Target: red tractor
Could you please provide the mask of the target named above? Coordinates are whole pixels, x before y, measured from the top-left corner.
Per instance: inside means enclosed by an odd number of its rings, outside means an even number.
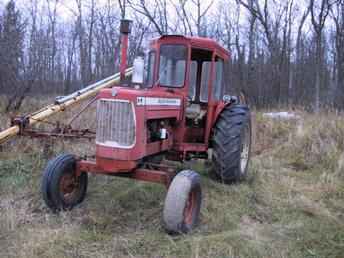
[[[250,155],[251,135],[250,111],[246,104],[240,102],[238,97],[225,95],[224,91],[230,89],[228,85],[228,65],[230,53],[213,40],[205,38],[168,35],[151,41],[146,68],[146,75],[143,80],[143,66],[140,58],[134,61],[134,70],[131,82],[123,80],[120,85],[101,90],[97,97],[97,121],[95,158],[83,158],[68,154],[61,155],[50,161],[43,173],[42,190],[45,203],[54,211],[70,209],[84,200],[87,189],[88,173],[127,177],[145,181],[162,183],[168,188],[163,211],[163,224],[167,231],[173,233],[187,233],[197,225],[200,213],[202,194],[199,174],[189,169],[180,172],[166,160],[183,161],[193,159],[212,159],[213,166],[212,173],[214,177],[225,183],[242,180],[246,177]],[[124,22],[121,27],[123,38],[121,73],[123,79],[126,66],[126,51],[129,28]]]

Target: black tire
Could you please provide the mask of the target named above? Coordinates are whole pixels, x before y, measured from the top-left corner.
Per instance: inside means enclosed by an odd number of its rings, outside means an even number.
[[[155,164],[159,164],[163,161],[164,157],[164,154],[157,154],[155,155],[154,155],[147,157],[147,162]]]
[[[54,206],[54,204],[51,198],[49,187],[50,183],[51,171],[53,170],[49,169],[50,170],[46,169],[52,166],[51,165],[52,160],[51,159],[48,163],[47,167],[43,173],[42,180],[41,189],[43,197],[43,199],[46,205],[51,209],[55,209]]]
[[[211,171],[214,177],[225,183],[228,183],[240,181],[247,177],[248,166],[250,158],[251,146],[251,121],[249,108],[245,105],[235,105],[233,106],[229,106],[224,109],[217,120],[214,130],[213,141],[213,156],[212,154],[213,168]]]
[[[87,191],[88,179],[88,174],[83,172],[79,177],[75,177],[75,169],[76,161],[74,156],[70,154],[62,154],[57,157],[49,162],[43,174],[42,181],[42,192],[43,198],[46,204],[51,210],[55,211],[65,210],[69,210],[84,200]]]
[[[199,174],[191,170],[184,170],[177,174],[174,178],[169,187],[166,197],[163,212],[163,220],[166,231],[172,234],[187,233],[196,227],[199,221],[201,204],[202,200],[202,194]]]

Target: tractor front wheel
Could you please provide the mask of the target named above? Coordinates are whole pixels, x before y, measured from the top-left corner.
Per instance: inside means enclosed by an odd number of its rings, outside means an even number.
[[[163,215],[164,226],[166,230],[170,233],[174,234],[183,233],[188,233],[198,224],[199,220],[202,197],[200,178],[199,174],[191,170],[184,170],[177,174],[170,185],[167,193],[164,206]]]
[[[75,171],[76,161],[74,156],[69,154],[62,154],[57,157],[49,162],[43,174],[42,183],[42,190],[43,198],[47,206],[54,211],[69,210],[84,200],[86,194],[88,181],[88,177],[87,173],[82,172],[80,176],[76,175]]]
[[[224,109],[220,115],[215,125],[213,139],[213,153],[212,157],[213,163],[213,168],[212,173],[224,183],[228,183],[245,179],[247,175],[251,146],[251,122],[249,108],[245,105],[235,105],[233,106],[229,106]]]

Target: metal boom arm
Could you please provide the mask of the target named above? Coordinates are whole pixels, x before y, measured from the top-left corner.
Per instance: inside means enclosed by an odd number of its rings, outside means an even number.
[[[28,115],[25,117],[27,125],[32,125],[55,114],[64,110],[68,107],[78,103],[83,100],[93,96],[97,94],[101,89],[105,88],[109,88],[115,84],[120,82],[120,74],[118,73],[98,82],[86,87],[67,96],[61,97],[56,99],[55,103],[47,106],[38,111]],[[0,144],[20,133],[20,125],[15,125],[5,130],[0,132]],[[126,78],[132,74],[132,68],[128,68],[125,73]]]

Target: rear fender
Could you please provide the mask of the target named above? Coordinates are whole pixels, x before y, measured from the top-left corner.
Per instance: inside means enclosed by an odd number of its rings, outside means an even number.
[[[219,116],[224,109],[228,106],[229,106],[233,103],[235,102],[227,102],[221,101],[217,106],[215,110],[214,117],[211,128],[213,128],[217,121]]]
[[[217,121],[219,116],[225,107],[235,104],[237,104],[248,105],[247,96],[245,92],[241,90],[238,96],[234,96],[224,95],[223,99],[216,107],[213,121],[211,129],[212,128],[213,128]]]

